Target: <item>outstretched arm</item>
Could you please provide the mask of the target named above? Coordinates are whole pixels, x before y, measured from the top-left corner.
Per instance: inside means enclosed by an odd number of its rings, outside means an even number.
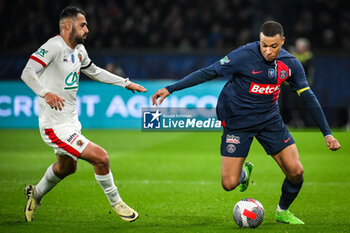
[[[338,141],[332,134],[329,126],[322,109],[316,97],[312,91],[308,88],[307,88],[303,91],[298,91],[298,93],[302,98],[308,110],[316,122],[325,137],[326,144],[329,149],[334,151],[339,149],[341,147],[339,142]]]
[[[171,85],[167,86],[164,88],[158,90],[152,97],[152,104],[158,106],[157,99],[160,98],[159,105],[163,102],[163,100],[173,92],[197,85],[204,82],[214,79],[219,76],[212,67],[213,66],[209,66],[209,67],[198,70],[190,74],[179,81]]]
[[[94,80],[108,84],[119,86],[121,86],[135,93],[135,91],[141,92],[145,92],[148,90],[146,89],[140,85],[132,82],[130,80],[111,73],[103,69],[102,69],[91,62],[88,67],[84,68],[82,68],[82,72],[86,74],[89,77]]]
[[[175,83],[166,87],[165,87],[169,92],[170,93],[200,84],[207,81],[217,78],[219,76],[216,72],[212,65],[208,67],[204,68],[196,71],[188,75],[182,79]]]
[[[147,90],[147,89],[140,85],[136,83],[130,81],[130,84],[127,86],[125,88],[132,91],[134,93],[136,92],[134,91],[141,92],[146,92]]]
[[[154,105],[158,106],[157,99],[160,98],[159,105],[161,104],[166,97],[170,95],[169,91],[165,88],[161,88],[163,89],[159,89],[152,97],[152,101],[153,105]]]

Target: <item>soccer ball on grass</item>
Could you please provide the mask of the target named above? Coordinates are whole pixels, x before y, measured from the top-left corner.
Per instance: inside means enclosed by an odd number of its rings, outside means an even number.
[[[235,221],[239,227],[251,228],[255,228],[260,225],[263,221],[264,217],[264,208],[260,202],[254,199],[250,198],[246,198],[241,200],[237,202],[233,209],[233,217]]]

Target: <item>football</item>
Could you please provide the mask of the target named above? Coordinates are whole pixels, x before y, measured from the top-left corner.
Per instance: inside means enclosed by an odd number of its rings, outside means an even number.
[[[254,199],[250,198],[245,198],[236,203],[236,204],[233,209],[233,217],[235,221],[239,227],[248,228],[255,228],[259,226],[263,221],[264,217],[264,208],[262,204],[258,201]]]

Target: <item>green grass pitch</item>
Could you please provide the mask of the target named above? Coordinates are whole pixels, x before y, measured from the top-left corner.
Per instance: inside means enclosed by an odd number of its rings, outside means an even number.
[[[253,182],[245,193],[241,193],[237,190],[226,192],[221,188],[220,177],[221,158],[219,154],[220,132],[153,132],[102,130],[88,130],[82,131],[86,137],[105,148],[109,153],[111,166],[120,194],[127,203],[138,211],[140,215],[139,219],[133,223],[124,222],[113,213],[107,199],[95,180],[92,166],[84,161],[79,161],[77,172],[67,178],[46,195],[41,206],[36,213],[34,221],[30,223],[25,222],[23,214],[25,199],[23,188],[28,184],[36,184],[41,178],[48,166],[55,162],[56,158],[51,149],[42,142],[38,130],[0,130],[0,232],[221,232],[350,232],[350,132],[336,132],[335,135],[343,146],[338,152],[329,151],[320,132],[292,132],[297,144],[305,172],[305,180],[304,185],[298,197],[291,207],[291,211],[307,224],[295,226],[276,223],[274,219],[274,213],[280,194],[281,185],[284,178],[276,163],[265,154],[261,146],[254,140],[248,159],[255,164],[252,176]],[[265,208],[265,220],[257,229],[239,229],[232,219],[232,208],[237,201],[246,197],[258,199]]]

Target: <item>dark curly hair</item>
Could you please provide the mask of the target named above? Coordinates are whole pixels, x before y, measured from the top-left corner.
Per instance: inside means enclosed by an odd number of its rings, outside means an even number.
[[[262,32],[264,35],[269,37],[273,37],[278,34],[282,37],[284,36],[284,33],[283,28],[281,24],[275,21],[266,21],[260,28],[260,33]]]

